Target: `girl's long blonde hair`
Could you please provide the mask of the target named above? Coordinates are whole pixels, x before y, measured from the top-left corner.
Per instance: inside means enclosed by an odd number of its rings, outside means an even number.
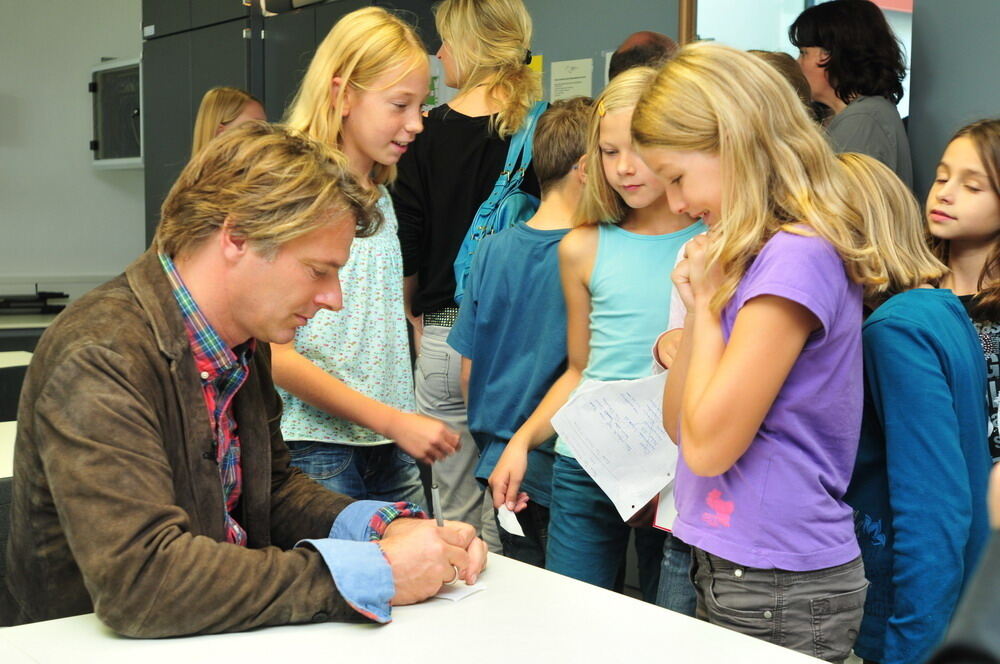
[[[851,205],[844,174],[827,142],[788,83],[774,68],[753,55],[715,43],[697,43],[684,46],[661,70],[634,110],[632,136],[640,146],[681,151],[702,151],[720,156],[722,172],[721,216],[714,229],[709,260],[720,262],[725,278],[711,305],[718,312],[730,299],[750,263],[763,246],[779,230],[802,234],[815,234],[832,243],[842,258],[849,276],[871,293],[882,289],[887,281],[886,269],[866,235],[865,222]]]
[[[869,295],[869,303],[875,304],[896,294],[926,284],[936,284],[949,270],[934,254],[928,245],[929,235],[921,208],[910,190],[891,169],[870,156],[854,153],[844,153],[837,156],[846,174],[848,190],[853,194],[851,202],[857,214],[864,220],[869,240],[876,250],[885,268],[887,280],[876,292]]]
[[[400,66],[401,74],[395,83],[417,67],[427,63],[427,52],[419,37],[410,25],[380,7],[367,7],[344,15],[332,28],[317,50],[285,118],[287,125],[315,139],[339,148],[342,142],[344,98],[348,86],[359,91],[368,91],[381,76]],[[388,183],[395,179],[396,166],[376,163],[371,178],[378,184]],[[345,82],[334,91],[331,84],[333,77],[339,77]]]
[[[486,87],[487,95],[500,104],[501,109],[492,121],[491,129],[503,138],[513,135],[519,130],[532,106],[541,96],[540,76],[526,64],[532,33],[532,21],[521,0],[445,0],[434,9],[436,26],[441,37],[451,49],[458,71],[460,94],[481,85]]]
[[[239,88],[223,86],[213,88],[207,91],[201,100],[194,127],[191,154],[193,158],[206,144],[216,136],[219,126],[230,123],[240,115],[248,103],[252,102],[261,103],[254,96]]]
[[[574,219],[574,226],[604,222],[619,224],[623,220],[629,208],[621,197],[609,184],[603,170],[600,142],[600,122],[609,113],[620,112],[634,108],[642,95],[656,77],[657,71],[650,67],[635,67],[627,70],[613,78],[592,106],[587,138],[587,162],[588,176],[585,181],[584,191]]]

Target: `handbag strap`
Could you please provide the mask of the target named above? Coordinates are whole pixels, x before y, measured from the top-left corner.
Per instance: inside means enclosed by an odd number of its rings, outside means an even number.
[[[533,155],[532,148],[534,129],[538,119],[547,107],[546,102],[540,101],[535,103],[527,115],[524,123],[511,139],[502,175],[513,175],[517,170],[526,169],[530,163]]]

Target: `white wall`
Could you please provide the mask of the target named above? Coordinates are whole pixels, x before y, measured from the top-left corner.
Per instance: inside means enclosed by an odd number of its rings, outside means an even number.
[[[74,296],[118,273],[144,249],[143,170],[100,171],[91,166],[92,100],[87,88],[91,68],[105,57],[138,58],[141,51],[141,0],[0,0],[0,225],[0,293],[29,292],[38,281],[41,287],[67,290]]]

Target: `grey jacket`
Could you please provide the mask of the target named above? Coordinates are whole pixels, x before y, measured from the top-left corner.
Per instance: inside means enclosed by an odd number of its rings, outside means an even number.
[[[8,564],[8,586],[15,605],[0,614],[15,615],[15,622],[46,620],[93,611],[113,630],[131,636],[151,637],[244,630],[258,626],[315,621],[362,619],[340,596],[320,555],[311,549],[290,549],[299,539],[326,537],[335,518],[351,499],[327,491],[292,467],[279,428],[281,405],[270,378],[270,355],[266,344],[258,344],[248,379],[233,401],[242,450],[243,492],[235,517],[248,533],[248,548],[226,543],[221,487],[208,414],[181,314],[155,253],[149,250],[114,280],[94,290],[65,310],[41,338],[26,376],[18,412]]]

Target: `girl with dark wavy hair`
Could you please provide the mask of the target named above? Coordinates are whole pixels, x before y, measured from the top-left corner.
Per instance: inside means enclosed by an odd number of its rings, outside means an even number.
[[[874,157],[891,168],[908,186],[912,187],[912,168],[908,138],[895,105],[903,98],[902,82],[906,74],[905,63],[899,43],[880,8],[868,0],[834,0],[807,8],[789,27],[789,39],[799,50],[799,63],[810,86],[813,100],[829,107],[833,113],[827,128],[829,138],[836,152],[857,152]]]
[[[964,303],[979,334],[987,364],[988,387],[987,392],[992,429],[988,449],[995,462],[1000,460],[1000,432],[998,420],[1000,394],[1000,119],[979,120],[960,129],[948,144],[937,166],[935,178],[927,198],[926,211],[933,247],[938,257],[952,270],[941,282],[942,287],[952,289]]]

